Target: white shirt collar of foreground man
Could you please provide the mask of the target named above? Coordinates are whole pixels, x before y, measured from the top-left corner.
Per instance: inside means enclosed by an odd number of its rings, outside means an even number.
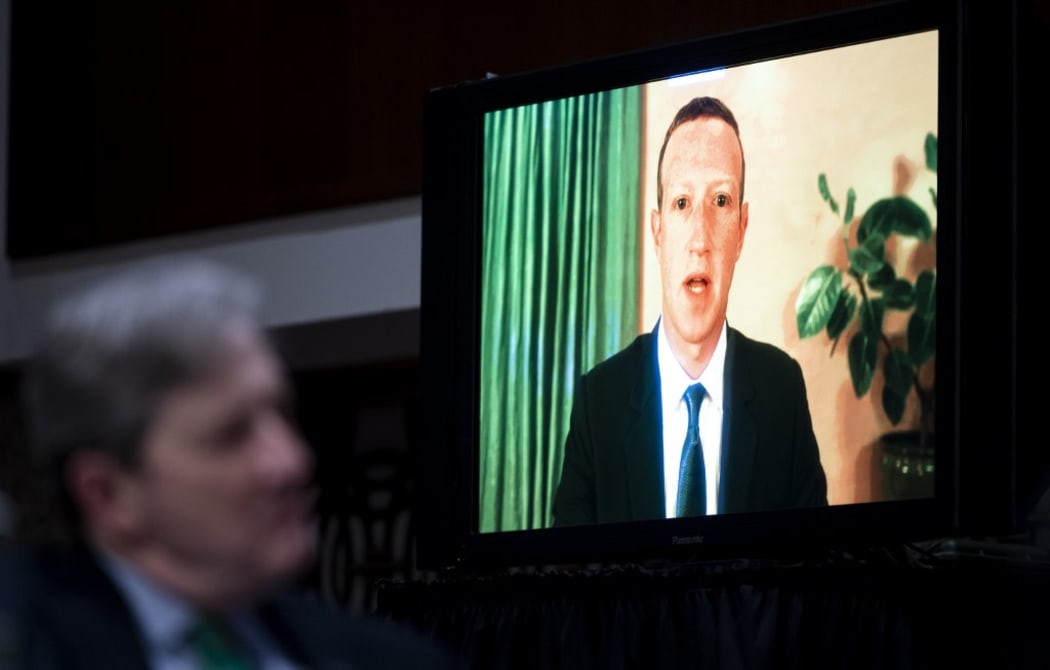
[[[99,548],[97,552],[103,569],[112,577],[118,589],[124,597],[142,634],[146,653],[152,670],[198,670],[200,662],[189,643],[188,632],[200,616],[188,603],[156,584],[134,566],[109,551]],[[231,624],[253,652],[261,670],[299,670],[296,666],[277,649],[254,616],[246,612],[231,616]]]

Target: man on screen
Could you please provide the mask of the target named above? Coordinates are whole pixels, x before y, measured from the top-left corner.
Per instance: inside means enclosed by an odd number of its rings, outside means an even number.
[[[808,409],[805,385],[799,365],[780,349],[750,339],[727,325],[726,311],[735,265],[741,253],[748,222],[748,204],[743,200],[745,163],[737,123],[731,111],[715,97],[694,98],[679,110],[666,133],[657,168],[657,208],[651,212],[650,225],[660,266],[663,312],[653,331],[639,336],[629,346],[583,375],[576,387],[561,477],[553,504],[554,525],[561,526],[827,505],[826,483]]]

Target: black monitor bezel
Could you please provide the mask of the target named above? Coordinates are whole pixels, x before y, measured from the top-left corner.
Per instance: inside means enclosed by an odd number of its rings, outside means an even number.
[[[881,4],[535,72],[464,83],[430,91],[425,97],[421,330],[421,354],[424,418],[418,495],[419,561],[422,567],[571,563],[705,555],[765,554],[857,543],[903,542],[951,534],[960,531],[958,473],[960,458],[959,422],[962,394],[960,331],[963,187],[964,68],[963,3],[906,1]],[[477,484],[478,335],[480,303],[480,174],[482,118],[487,111],[652,81],[687,72],[744,64],[935,29],[939,31],[938,132],[939,137],[938,210],[938,389],[936,497],[932,499],[838,505],[824,508],[492,533],[478,533]]]

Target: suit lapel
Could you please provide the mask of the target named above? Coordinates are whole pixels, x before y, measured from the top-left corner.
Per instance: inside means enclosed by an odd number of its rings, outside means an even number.
[[[270,602],[259,610],[259,617],[275,645],[287,656],[296,663],[312,669],[323,670],[334,667],[319,652],[321,645],[316,644],[308,621],[304,621],[293,605],[282,597]]]
[[[635,382],[630,394],[628,414],[625,420],[624,446],[626,474],[630,499],[630,513],[632,519],[646,519],[661,518],[665,517],[664,500],[662,426],[655,329],[642,344]]]
[[[364,649],[368,646],[360,643],[359,635],[349,617],[343,618],[336,609],[333,613],[323,601],[312,602],[308,596],[287,592],[271,600],[259,610],[259,617],[273,641],[287,657],[300,667],[316,670],[352,670],[358,662],[370,667],[369,658]]]
[[[76,543],[71,547],[50,547],[42,549],[35,557],[34,572],[29,576],[32,599],[29,626],[29,655],[34,658],[54,658],[55,667],[71,668],[123,668],[131,670],[148,670],[147,658],[134,617],[113,582],[98,564],[94,553],[81,543]]]
[[[738,332],[730,327],[727,332],[727,343],[725,379],[725,414],[723,424],[721,470],[719,497],[721,513],[732,513],[747,510],[757,449],[757,431],[751,405],[757,391],[756,380],[750,367]]]

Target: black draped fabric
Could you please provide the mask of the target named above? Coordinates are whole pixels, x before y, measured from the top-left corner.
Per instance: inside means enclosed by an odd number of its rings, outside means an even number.
[[[377,604],[381,613],[429,632],[461,652],[474,668],[655,669],[672,668],[885,668],[996,667],[1050,667],[1050,617],[1045,613],[1050,582],[1045,573],[1026,578],[986,569],[928,569],[861,566],[761,566],[745,563],[652,569],[638,566],[448,577],[408,583],[388,582],[379,589]],[[1034,619],[1024,611],[1032,606],[1043,610]]]

